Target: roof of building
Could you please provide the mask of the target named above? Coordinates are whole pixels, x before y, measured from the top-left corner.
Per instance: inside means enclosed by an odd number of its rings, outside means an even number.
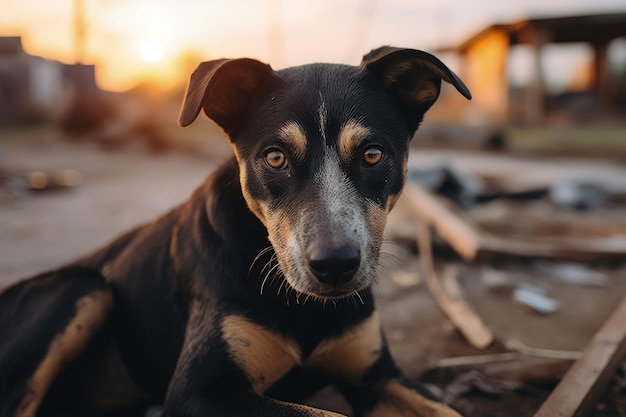
[[[472,36],[457,46],[443,49],[447,51],[465,52],[474,44],[493,32],[503,32],[508,33],[511,45],[533,43],[537,32],[550,33],[545,41],[551,43],[573,43],[577,42],[600,43],[608,42],[619,37],[626,37],[626,12],[620,13],[567,16],[530,18],[511,23],[496,23],[485,28]]]
[[[21,37],[17,36],[0,36],[0,55],[12,55],[16,54],[23,53],[23,50]]]

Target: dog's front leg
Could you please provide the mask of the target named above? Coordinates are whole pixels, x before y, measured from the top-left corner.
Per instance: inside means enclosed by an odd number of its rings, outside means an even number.
[[[430,394],[407,382],[403,376],[399,376],[394,378],[382,380],[375,386],[373,390],[367,389],[363,390],[363,387],[353,386],[352,389],[362,394],[364,392],[371,392],[375,401],[370,402],[367,406],[362,408],[358,415],[370,417],[462,417],[457,412],[445,405],[437,401],[430,398]]]
[[[334,375],[338,381],[338,386],[352,406],[356,417],[461,417],[458,413],[440,402],[424,389],[411,383],[399,370],[391,357],[381,330],[378,316],[375,311],[369,318],[340,337],[323,343],[311,356],[307,364],[314,367],[322,368]]]
[[[201,416],[238,417],[346,417],[335,413],[301,405],[278,401],[263,395],[266,389],[292,369],[300,360],[300,352],[296,344],[282,335],[250,320],[242,315],[234,314],[219,317],[203,308],[196,306],[192,308],[182,351],[168,390],[161,417],[197,417]]]

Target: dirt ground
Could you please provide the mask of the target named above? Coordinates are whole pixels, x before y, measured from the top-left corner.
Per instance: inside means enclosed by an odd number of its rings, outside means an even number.
[[[377,287],[378,300],[387,337],[397,361],[410,377],[421,380],[445,396],[466,416],[531,416],[547,396],[569,362],[546,365],[556,367],[556,371],[539,380],[510,380],[511,372],[495,376],[483,367],[443,367],[442,359],[509,351],[510,343],[562,353],[567,357],[582,350],[626,293],[626,265],[623,260],[585,265],[605,278],[590,284],[565,282],[545,274],[545,263],[537,260],[501,259],[465,264],[444,251],[439,253],[438,264],[456,263],[459,269],[459,279],[465,298],[496,336],[497,342],[483,352],[472,348],[441,313],[422,281],[414,245],[389,242],[384,248],[388,268]],[[181,153],[151,154],[139,146],[108,153],[94,144],[72,144],[59,140],[55,132],[47,131],[0,133],[0,287],[37,272],[60,265],[102,245],[129,227],[151,219],[184,200],[224,156],[223,146],[216,155]],[[545,160],[538,164],[536,159],[422,150],[415,152],[411,159],[412,167],[446,161],[460,168],[478,171],[488,169],[503,177],[515,178],[516,173],[523,172],[540,182],[577,176],[599,179],[613,189],[626,189],[626,167],[601,161],[573,160]],[[23,178],[34,170],[52,173],[71,168],[80,174],[81,184],[75,188],[35,192],[28,189]],[[558,303],[558,310],[551,314],[540,314],[512,300],[513,289],[521,285],[537,287]],[[596,416],[626,416],[623,387],[617,378],[612,390],[596,409]],[[346,406],[331,392],[325,391],[314,399],[313,403],[344,411]],[[402,201],[390,222],[403,221],[409,209]],[[611,216],[624,219],[625,212],[612,211]],[[486,277],[506,277],[496,285]]]

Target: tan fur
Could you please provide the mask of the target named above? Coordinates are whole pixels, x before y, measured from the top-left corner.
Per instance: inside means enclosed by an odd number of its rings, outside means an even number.
[[[387,212],[390,212],[396,204],[402,193],[403,192],[400,192],[396,194],[392,194],[389,196],[387,208]]]
[[[274,400],[277,403],[286,405],[295,410],[306,413],[306,417],[347,417],[342,414],[340,414],[303,405],[283,402],[282,401]]]
[[[34,417],[53,379],[62,371],[63,367],[73,359],[83,350],[94,334],[100,327],[106,319],[113,305],[113,296],[108,290],[94,292],[80,299],[75,303],[76,309],[76,314],[61,333],[56,336],[50,344],[46,355],[29,380],[27,392],[17,409],[15,417]]]
[[[387,212],[389,213],[394,207],[400,197],[402,193],[402,190],[396,194],[393,194],[389,196],[387,208]],[[406,183],[407,177],[407,165],[408,161],[406,157],[403,161],[402,174],[402,180],[403,188]]]
[[[447,80],[448,78],[437,66],[422,60],[418,62],[411,60],[401,62],[395,62],[393,66],[389,66],[384,76],[384,81],[387,86],[395,84],[400,78],[404,74],[417,71],[421,66],[423,74],[427,70],[436,74],[440,77]],[[408,102],[423,102],[436,100],[438,93],[437,87],[430,79],[426,78],[424,80],[420,80],[410,86],[411,92],[404,100]],[[419,78],[413,77],[417,80]]]
[[[371,131],[356,121],[350,120],[341,129],[339,136],[338,146],[340,157],[345,160],[350,160],[354,157],[354,153],[364,139],[371,135]]]
[[[262,394],[272,385],[281,378],[290,370],[300,362],[301,355],[299,347],[293,340],[253,322],[244,317],[237,315],[231,315],[225,317],[222,323],[222,335],[235,362],[243,370],[249,379],[255,392]]]
[[[439,93],[437,88],[435,84],[428,80],[424,80],[416,83],[412,86],[413,88],[409,97],[410,97],[413,102],[418,102],[435,101],[437,98]]]
[[[263,224],[267,226],[267,216],[268,208],[267,204],[251,197],[246,186],[247,184],[247,170],[245,164],[241,162],[240,157],[235,146],[232,146],[233,150],[239,165],[239,174],[242,193],[250,209]]]
[[[282,127],[279,131],[279,136],[283,142],[288,148],[292,156],[300,162],[304,160],[307,144],[307,139],[303,128],[295,122],[289,122]]]
[[[366,212],[372,238],[377,244],[379,247],[381,243],[382,245],[383,234],[387,219],[387,212],[382,208],[378,205],[372,202],[368,202],[367,207],[367,212]]]
[[[429,400],[416,392],[402,385],[396,381],[389,381],[381,388],[381,401],[371,412],[367,414],[367,417],[405,417],[409,416],[424,417],[462,417],[456,411],[442,404]]]
[[[375,362],[379,358],[382,346],[382,338],[378,313],[374,312],[366,321],[339,337],[321,343],[313,352],[307,361],[307,365],[323,368],[350,380],[356,381],[360,379]]]

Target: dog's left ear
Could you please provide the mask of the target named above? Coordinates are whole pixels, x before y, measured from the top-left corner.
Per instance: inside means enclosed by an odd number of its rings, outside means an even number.
[[[228,133],[241,121],[241,117],[259,91],[274,77],[274,72],[270,66],[254,59],[244,58],[240,59],[221,59],[201,63],[192,74],[190,80],[179,118],[179,123],[183,128],[194,122],[202,108],[207,116],[213,120]]]
[[[385,46],[371,51],[363,57],[361,67],[377,76],[383,83],[387,90],[407,113],[411,127],[416,130],[422,120],[424,113],[432,106],[439,96],[441,87],[441,79],[451,84],[466,98],[471,100],[471,93],[465,85],[449,68],[433,55],[419,50],[397,48]]]

